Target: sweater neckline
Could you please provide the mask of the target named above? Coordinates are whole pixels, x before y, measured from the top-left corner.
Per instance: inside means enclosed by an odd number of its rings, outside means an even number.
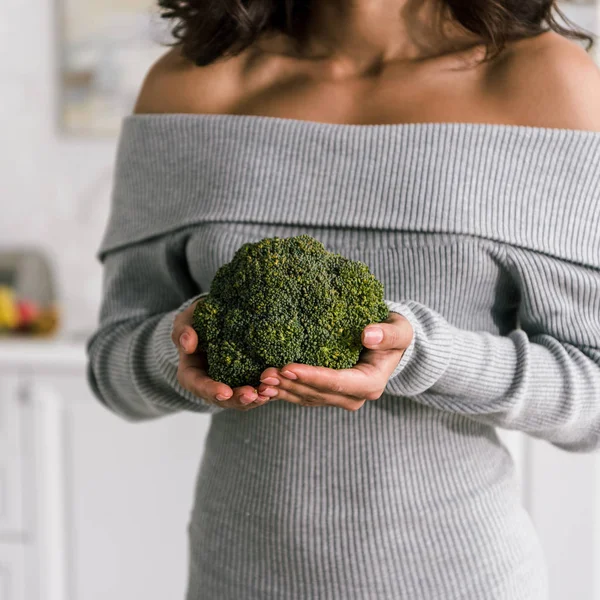
[[[97,255],[102,260],[109,251],[185,228],[211,222],[262,223],[308,227],[439,233],[474,237],[520,246],[584,264],[598,266],[600,187],[600,132],[484,123],[446,122],[357,125],[338,124],[256,115],[181,113],[132,114],[123,122],[117,151],[110,217]]]
[[[533,134],[564,135],[577,135],[593,137],[597,136],[600,141],[600,132],[588,130],[513,124],[478,122],[446,121],[433,121],[369,124],[339,123],[324,122],[312,120],[264,115],[217,113],[135,113],[127,115],[123,118],[123,123],[171,121],[175,122],[182,121],[198,122],[205,121],[244,123],[262,125],[277,125],[295,127],[304,127],[315,130],[328,130],[349,133],[353,131],[364,133],[370,131],[382,132],[389,131],[417,130],[422,128],[431,129],[474,129],[495,131],[518,132]]]

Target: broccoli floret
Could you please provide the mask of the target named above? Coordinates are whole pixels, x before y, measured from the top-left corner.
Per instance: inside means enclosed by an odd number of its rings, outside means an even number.
[[[203,301],[197,303],[193,316],[193,326],[198,334],[200,350],[206,351],[209,377],[233,387],[244,385],[258,386],[260,374],[269,366],[281,367],[290,362],[340,369],[353,367],[358,361],[362,349],[361,332],[368,324],[385,320],[389,311],[384,299],[384,286],[370,271],[367,265],[328,251],[322,243],[307,234],[286,238],[265,238],[255,243],[246,243],[238,249],[231,261],[219,268]]]

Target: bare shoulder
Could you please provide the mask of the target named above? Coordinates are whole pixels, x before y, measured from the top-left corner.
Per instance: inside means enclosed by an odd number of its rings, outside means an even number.
[[[178,45],[164,53],[149,69],[140,88],[133,113],[204,113],[221,112],[230,102],[238,88],[236,82],[239,78],[239,57],[229,57],[204,66],[196,65],[183,56]]]
[[[552,31],[531,38],[511,43],[502,59],[491,68],[489,82],[494,91],[494,96],[516,124],[544,127],[600,131],[600,70],[589,53],[581,45]]]

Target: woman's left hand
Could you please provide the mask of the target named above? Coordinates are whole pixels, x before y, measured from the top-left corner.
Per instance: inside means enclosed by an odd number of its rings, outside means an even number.
[[[274,400],[282,400],[306,406],[336,406],[351,411],[357,410],[368,400],[376,400],[382,395],[390,376],[395,369],[412,340],[413,329],[408,320],[398,313],[390,312],[387,319],[383,322],[369,325],[362,331],[362,343],[364,347],[358,363],[350,369],[334,369],[307,365],[299,363],[289,363],[280,369],[270,367],[264,370],[260,377],[261,383],[258,388],[259,399],[267,396]],[[382,332],[372,337],[368,332]]]

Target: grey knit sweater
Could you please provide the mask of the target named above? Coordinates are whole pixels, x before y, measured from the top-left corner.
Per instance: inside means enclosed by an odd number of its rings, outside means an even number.
[[[142,420],[184,410],[208,413],[211,421],[199,473],[189,529],[190,559],[187,600],[392,600],[542,600],[548,594],[544,561],[532,523],[520,503],[513,461],[494,428],[520,430],[571,452],[587,452],[600,448],[600,133],[494,124],[442,123],[375,125],[334,124],[254,115],[130,115],[124,119],[117,155],[111,214],[98,255],[104,267],[103,298],[97,330],[88,342],[88,381],[99,400],[125,419]],[[314,235],[330,250],[365,262],[385,286],[387,306],[410,320],[416,335],[380,397],[353,413],[334,407],[309,408],[277,400],[247,412],[215,406],[181,388],[176,380],[177,352],[169,337],[176,313],[207,291],[217,270],[244,242],[302,234]]]

